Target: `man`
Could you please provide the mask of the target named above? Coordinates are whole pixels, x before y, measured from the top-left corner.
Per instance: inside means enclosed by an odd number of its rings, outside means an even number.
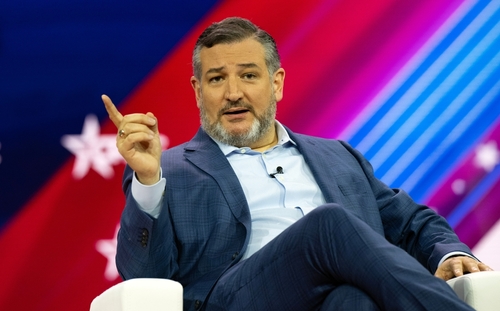
[[[171,278],[184,285],[184,309],[189,310],[464,310],[471,309],[458,299],[444,280],[467,273],[491,269],[472,256],[469,248],[460,242],[445,220],[426,207],[417,204],[403,191],[390,189],[374,177],[371,167],[364,157],[346,143],[295,134],[275,120],[277,102],[283,98],[284,74],[273,37],[247,20],[236,18],[228,18],[207,28],[199,37],[193,53],[194,76],[191,80],[203,125],[192,140],[161,153],[157,120],[152,113],[121,115],[106,95],[103,100],[110,117],[118,129],[117,147],[127,162],[123,187],[127,198],[118,238],[117,265],[123,279],[142,277]]]

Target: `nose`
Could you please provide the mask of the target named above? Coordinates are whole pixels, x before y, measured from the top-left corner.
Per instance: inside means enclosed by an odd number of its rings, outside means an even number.
[[[241,99],[242,99],[243,95],[240,84],[239,83],[238,78],[234,77],[230,77],[227,81],[226,90],[226,94],[225,96],[227,101],[237,101]]]

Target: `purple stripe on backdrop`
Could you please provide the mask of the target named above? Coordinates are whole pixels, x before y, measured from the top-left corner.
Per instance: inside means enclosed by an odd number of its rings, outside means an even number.
[[[475,148],[471,150],[464,158],[461,164],[457,165],[454,171],[450,173],[429,197],[424,202],[436,210],[441,215],[446,217],[471,193],[493,168],[498,156],[500,144],[500,119],[492,127],[490,131],[481,138]]]
[[[338,137],[349,125],[366,107],[373,99],[407,63],[429,40],[452,15],[460,8],[464,1],[419,1],[419,6],[414,8],[404,19],[399,21],[395,30],[390,34],[386,28],[374,26],[372,32],[365,35],[380,44],[385,42],[379,50],[373,51],[373,55],[369,56],[370,60],[365,63],[362,68],[354,68],[358,71],[340,92],[330,93],[331,97],[325,101],[329,103],[315,121],[310,123],[310,127],[306,132],[327,137]],[[394,17],[389,15],[402,8],[397,8],[383,17],[390,18],[392,24]],[[339,114],[343,118],[336,118]]]
[[[453,227],[457,227],[461,222],[465,220],[465,217],[471,213],[479,206],[481,201],[489,194],[491,190],[494,186],[500,179],[500,166],[496,166],[496,168],[483,179],[473,191],[468,195],[466,199],[462,201],[460,205],[455,208],[451,214],[447,217],[449,224]]]
[[[471,248],[475,246],[480,240],[495,224],[500,218],[500,190],[500,181],[499,174],[497,174],[495,182],[489,187],[488,191],[481,200],[478,201],[472,210],[462,218],[462,220],[454,229],[461,240]],[[500,171],[500,167],[497,166],[496,172]]]

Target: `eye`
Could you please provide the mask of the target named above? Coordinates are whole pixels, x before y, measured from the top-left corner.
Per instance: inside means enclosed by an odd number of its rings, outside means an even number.
[[[223,80],[223,77],[221,76],[215,76],[209,79],[209,83],[217,83]]]
[[[256,78],[257,76],[256,74],[252,73],[244,73],[242,76],[243,79],[248,80],[252,80]]]

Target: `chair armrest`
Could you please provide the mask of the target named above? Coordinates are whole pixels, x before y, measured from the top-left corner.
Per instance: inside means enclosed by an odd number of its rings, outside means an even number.
[[[492,311],[499,310],[500,306],[500,271],[485,271],[481,272],[468,274],[446,281],[453,289],[459,297],[461,299],[478,311]]]
[[[183,288],[181,284],[175,281],[166,279],[142,278],[128,280],[117,284],[108,289],[94,299],[91,304],[90,311],[142,311],[146,310],[151,311],[182,311],[183,307]]]
[[[141,311],[145,310],[152,311],[182,311],[183,305],[183,289],[181,284],[176,281],[165,279],[139,278],[125,281],[115,285],[105,291],[94,299],[91,304],[90,311]],[[487,271],[468,274],[452,279],[447,282],[461,299],[478,311],[496,311],[500,305],[500,271]]]

